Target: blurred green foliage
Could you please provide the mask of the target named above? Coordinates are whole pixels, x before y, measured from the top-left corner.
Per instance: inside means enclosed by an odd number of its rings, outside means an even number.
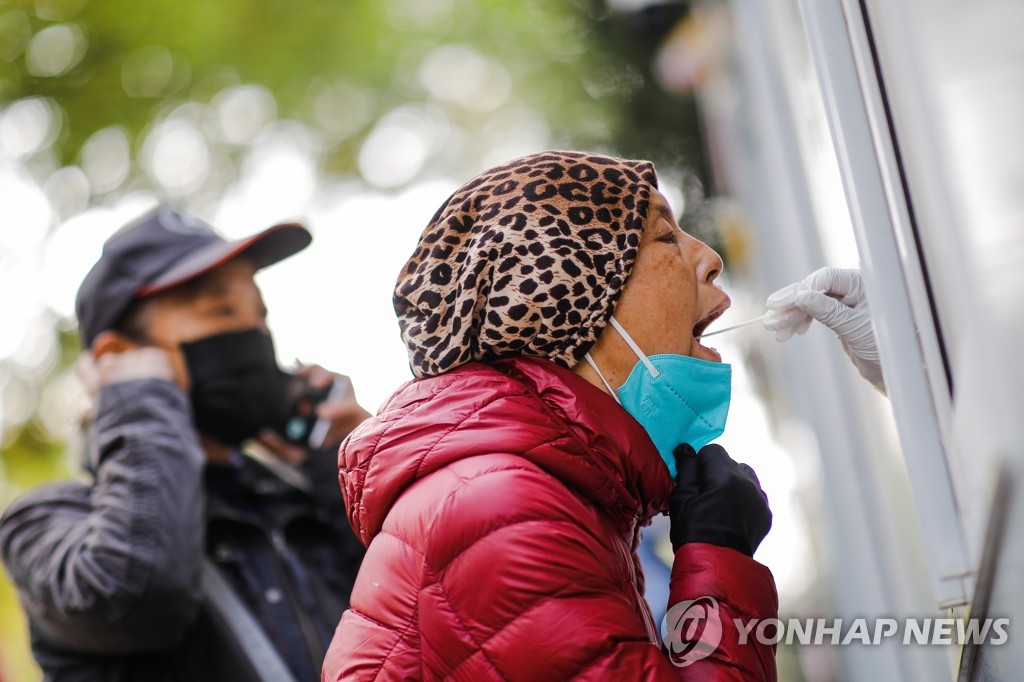
[[[186,100],[207,101],[231,83],[256,83],[268,87],[278,99],[279,115],[317,125],[310,110],[317,87],[340,80],[371,99],[374,116],[329,150],[328,169],[355,175],[353,152],[378,116],[401,103],[425,99],[414,72],[423,56],[436,45],[451,43],[470,46],[506,67],[512,78],[516,96],[545,115],[558,140],[581,148],[595,147],[651,159],[662,166],[703,168],[693,103],[667,94],[651,79],[648,65],[661,35],[682,12],[681,5],[667,2],[664,9],[628,17],[609,14],[601,0],[363,0],[328,3],[306,0],[222,0],[212,3],[153,0],[142,6],[127,2],[74,0],[9,0],[0,6],[0,53],[17,53],[27,24],[34,33],[53,24],[76,26],[84,38],[85,55],[68,71],[54,78],[30,74],[23,53],[0,67],[0,102],[27,96],[49,96],[60,106],[66,119],[56,147],[65,163],[72,163],[89,135],[111,125],[123,126],[133,140],[162,113]],[[125,92],[126,65],[143,60],[152,48],[167,48],[174,64],[171,75],[157,74],[142,94]]]
[[[51,143],[23,163],[42,177],[60,167],[81,163],[82,146],[95,132],[118,125],[127,133],[133,161],[130,178],[110,192],[92,195],[89,203],[113,203],[120,193],[142,188],[161,194],[137,163],[144,133],[171,110],[187,102],[209,103],[227,88],[240,84],[261,84],[275,96],[278,119],[298,120],[322,135],[321,172],[357,178],[359,148],[380,117],[402,104],[427,102],[431,96],[417,75],[424,57],[441,44],[467,46],[505,69],[511,83],[511,98],[546,119],[554,146],[597,149],[654,160],[662,171],[688,169],[705,176],[693,102],[666,94],[652,79],[649,66],[660,37],[684,11],[676,2],[630,17],[609,12],[600,0],[344,0],[340,2],[297,0],[153,0],[143,3],[108,0],[0,0],[0,106],[28,97],[47,97],[59,113],[59,129]],[[0,390],[8,408],[13,401],[34,406],[25,417],[12,422],[5,416],[0,441],[0,509],[19,493],[42,482],[74,474],[78,459],[61,437],[40,425],[40,397],[52,380],[66,374],[79,349],[73,329],[54,320],[60,351],[45,367],[24,368],[0,359]],[[21,681],[39,677],[28,654],[27,635],[11,587],[0,578],[0,677]],[[448,105],[443,113],[472,140],[487,116]],[[230,164],[216,166],[215,173],[230,175],[238,169]],[[335,92],[325,116],[321,94]],[[346,125],[332,125],[331,116],[350,119]],[[4,329],[1,334],[20,334],[22,330]],[[238,150],[226,158],[237,164]]]

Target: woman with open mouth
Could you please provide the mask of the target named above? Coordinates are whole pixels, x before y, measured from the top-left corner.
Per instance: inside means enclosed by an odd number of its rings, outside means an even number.
[[[729,297],[715,284],[723,263],[714,251],[680,229],[660,191],[652,164],[577,152],[543,152],[491,169],[459,188],[436,212],[398,279],[393,300],[414,376],[341,445],[340,479],[353,529],[369,549],[324,665],[324,679],[605,680],[705,679],[775,680],[774,647],[744,636],[741,623],[777,617],[777,595],[770,571],[751,557],[772,524],[768,503],[753,472],[711,442],[724,431],[730,395],[730,370],[717,351],[699,342],[704,329],[730,306]],[[669,513],[674,556],[669,617],[660,627],[652,619],[636,551],[642,529],[655,514]]]

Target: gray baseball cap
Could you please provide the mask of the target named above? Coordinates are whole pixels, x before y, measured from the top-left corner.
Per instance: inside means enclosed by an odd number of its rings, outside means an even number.
[[[232,241],[226,240],[200,219],[165,205],[160,205],[125,226],[105,242],[101,256],[80,285],[76,299],[76,310],[83,347],[89,348],[96,337],[102,331],[115,328],[134,301],[163,292],[190,281],[243,254],[258,268],[273,264],[302,250],[312,241],[312,235],[303,225],[296,223],[278,224],[249,237]]]

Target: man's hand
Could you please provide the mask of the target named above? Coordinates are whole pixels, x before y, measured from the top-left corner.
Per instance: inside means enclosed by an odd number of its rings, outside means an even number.
[[[111,384],[139,379],[155,378],[175,381],[173,365],[170,355],[165,351],[159,348],[149,346],[125,350],[120,352],[106,352],[96,359],[87,353],[80,357],[77,367],[78,374],[90,395],[95,395],[101,386]]]
[[[337,446],[350,432],[371,415],[358,404],[351,382],[346,376],[333,373],[317,365],[302,365],[294,374],[306,378],[312,388],[326,388],[337,378],[346,382],[348,389],[344,394],[332,397],[317,406],[316,410],[318,417],[327,420],[330,426],[322,447],[329,449]],[[301,464],[309,454],[309,449],[287,441],[278,434],[269,429],[263,429],[258,435],[257,440],[278,457],[293,465]]]

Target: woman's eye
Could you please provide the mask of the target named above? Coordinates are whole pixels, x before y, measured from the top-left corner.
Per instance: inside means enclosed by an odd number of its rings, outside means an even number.
[[[669,231],[657,240],[667,243],[672,243],[672,244],[676,243],[676,235],[674,231]]]
[[[234,307],[226,305],[224,306],[219,306],[216,310],[216,314],[220,316],[225,316],[229,317],[234,315],[235,311]]]

